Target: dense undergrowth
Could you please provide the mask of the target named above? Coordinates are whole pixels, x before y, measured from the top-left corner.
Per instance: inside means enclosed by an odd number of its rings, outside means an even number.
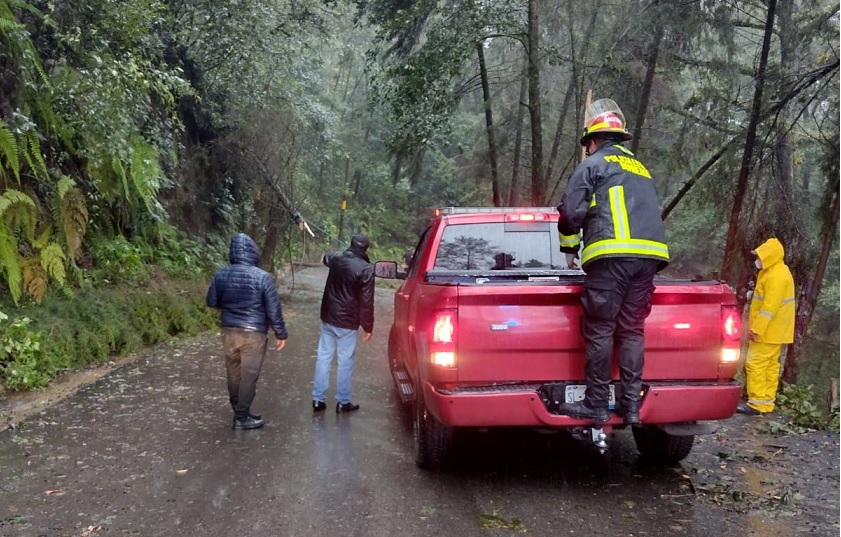
[[[127,355],[177,336],[195,335],[218,324],[218,313],[203,304],[207,282],[158,278],[143,285],[120,285],[79,290],[73,297],[57,297],[38,306],[25,307],[14,311],[14,319],[5,314],[0,315],[0,380],[7,390],[27,390],[45,387],[59,372],[79,369],[88,365]]]
[[[218,237],[204,237],[201,241],[179,234],[169,227],[169,233],[159,234],[165,238],[153,244],[139,236],[129,240],[121,236],[110,239],[92,238],[89,245],[91,266],[85,269],[77,268],[73,273],[74,286],[55,287],[41,300],[16,304],[10,295],[0,295],[0,389],[20,391],[43,388],[61,372],[81,369],[87,366],[130,354],[177,336],[191,336],[217,325],[219,312],[206,307],[204,300],[209,278],[214,266],[224,263],[227,251],[225,240]]]

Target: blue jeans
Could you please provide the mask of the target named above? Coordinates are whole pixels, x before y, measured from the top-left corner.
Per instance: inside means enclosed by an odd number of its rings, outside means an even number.
[[[357,330],[337,327],[322,321],[317,353],[317,357],[312,396],[314,401],[325,401],[325,395],[329,385],[331,366],[334,355],[338,356],[336,380],[337,387],[336,398],[337,402],[343,404],[351,402],[351,378],[353,369],[355,348],[357,339]]]

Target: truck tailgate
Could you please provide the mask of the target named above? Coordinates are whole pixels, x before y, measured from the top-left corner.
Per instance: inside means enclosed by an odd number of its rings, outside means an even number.
[[[492,285],[458,285],[458,382],[466,384],[490,384],[584,379],[584,343],[581,331],[580,285]],[[718,378],[721,353],[721,314],[722,290],[719,284],[658,283],[653,300],[652,312],[646,322],[646,359],[643,377],[647,380],[710,380]],[[618,378],[618,370],[614,360],[613,379]]]

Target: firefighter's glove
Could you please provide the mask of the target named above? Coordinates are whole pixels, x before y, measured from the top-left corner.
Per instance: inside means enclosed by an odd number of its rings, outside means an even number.
[[[578,267],[576,264],[576,260],[578,256],[577,253],[566,253],[565,255],[568,268],[571,269],[577,269]]]

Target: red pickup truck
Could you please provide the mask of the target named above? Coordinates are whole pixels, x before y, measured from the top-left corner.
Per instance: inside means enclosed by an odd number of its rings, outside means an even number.
[[[427,469],[446,465],[452,446],[454,428],[524,427],[566,429],[605,452],[609,433],[626,425],[615,413],[603,426],[560,414],[559,404],[583,399],[585,360],[580,299],[584,272],[568,269],[558,244],[557,211],[553,208],[442,208],[422,234],[408,269],[400,272],[395,261],[379,261],[376,266],[377,276],[404,279],[394,297],[394,321],[389,333],[388,358],[391,372],[403,403],[413,406],[416,464]],[[646,349],[640,424],[631,428],[641,456],[671,464],[689,455],[695,435],[713,432],[718,427],[713,420],[731,418],[740,399],[741,387],[735,380],[740,344],[740,315],[734,294],[724,282],[710,280],[676,280],[657,277],[652,311],[645,324]],[[612,392],[619,390],[618,369],[614,362]]]

